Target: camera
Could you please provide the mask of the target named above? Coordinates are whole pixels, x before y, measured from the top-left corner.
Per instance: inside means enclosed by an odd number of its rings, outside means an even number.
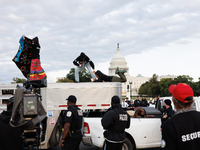
[[[16,128],[20,128],[23,130],[22,135],[23,142],[24,148],[26,150],[36,150],[39,148],[41,141],[42,133],[47,128],[42,126],[46,126],[46,112],[41,102],[42,98],[40,94],[40,85],[42,85],[37,83],[39,82],[32,82],[28,81],[23,83],[23,87],[17,85],[17,89],[14,97],[14,101],[13,105],[11,118],[10,120],[10,124],[11,126]],[[19,113],[20,117],[19,121],[14,120],[17,113]],[[45,82],[40,82],[43,83]]]

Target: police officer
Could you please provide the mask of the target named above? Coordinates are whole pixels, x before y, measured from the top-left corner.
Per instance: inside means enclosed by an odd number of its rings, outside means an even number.
[[[158,97],[155,103],[155,108],[159,110],[161,110],[161,104],[160,99],[160,95],[158,95]]]
[[[130,100],[128,100],[128,97],[126,97],[125,102],[128,102],[126,103],[130,104]]]
[[[143,107],[148,107],[149,105],[149,104],[145,97],[142,97],[142,100],[140,102],[140,106]]]
[[[140,100],[140,96],[137,96],[137,98],[134,102],[134,106],[136,109],[136,110],[140,108],[141,105]]]
[[[162,132],[162,127],[164,123],[165,122],[173,116],[174,116],[175,111],[173,110],[171,104],[171,100],[167,99],[164,101],[164,107],[163,105],[164,110],[162,111],[161,124],[161,129],[160,129]]]
[[[200,112],[194,110],[191,106],[193,102],[193,96],[194,94],[192,89],[188,84],[180,83],[176,85],[172,85],[169,87],[169,91],[172,95],[172,99],[175,107],[176,107],[177,111],[174,116],[165,122],[162,129],[162,139],[161,148],[165,149],[166,150],[199,150],[200,148]]]
[[[103,128],[107,131],[104,131],[105,142],[105,146],[106,150],[122,150],[122,144],[124,143],[126,134],[125,133],[125,128],[129,128],[130,124],[130,116],[123,110],[121,106],[119,97],[117,96],[113,96],[111,100],[111,108],[106,112],[101,121]]]
[[[70,95],[66,100],[67,100],[68,110],[67,110],[63,121],[64,123],[64,130],[61,142],[62,150],[79,150],[79,145],[82,139],[82,135],[81,130],[82,126],[83,114],[81,109],[77,107],[76,102],[76,98],[74,95]]]

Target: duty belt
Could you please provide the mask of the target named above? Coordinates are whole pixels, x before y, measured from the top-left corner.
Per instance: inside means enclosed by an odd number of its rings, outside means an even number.
[[[79,129],[75,130],[77,129],[73,130],[71,130],[72,135],[74,133],[78,133],[82,131]]]

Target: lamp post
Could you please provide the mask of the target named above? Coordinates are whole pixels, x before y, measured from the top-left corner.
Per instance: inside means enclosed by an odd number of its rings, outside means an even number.
[[[130,87],[130,101],[132,99],[131,96],[132,86],[131,86],[133,82],[131,78],[129,81]]]
[[[126,97],[129,97],[129,84],[127,84],[127,88]]]

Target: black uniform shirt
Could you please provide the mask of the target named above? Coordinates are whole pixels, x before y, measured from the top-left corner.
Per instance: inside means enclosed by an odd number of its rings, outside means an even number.
[[[161,147],[166,150],[200,150],[200,112],[194,111],[190,111],[188,112],[180,113],[172,117],[171,119],[167,120],[163,126],[162,133],[162,140]]]
[[[103,128],[107,130],[104,132],[104,136],[106,140],[110,142],[119,143],[124,142],[125,138],[126,135],[124,131],[125,129],[130,127],[130,116],[121,108],[121,104],[116,104],[111,107],[113,108],[106,112],[101,121]]]
[[[146,99],[145,100],[141,100],[140,102],[140,106],[145,107],[149,106],[149,104]]]
[[[162,114],[161,121],[162,125],[161,123],[161,129],[164,123],[165,122],[173,116],[174,116],[175,112],[172,108],[172,106],[171,106],[167,109],[165,108]],[[167,115],[167,117],[165,118],[162,117],[164,116]]]
[[[67,112],[66,110],[66,114],[63,121],[65,123],[69,123],[70,125],[70,131],[73,130],[77,130],[81,129],[82,125],[83,114],[81,109],[79,108],[75,105],[73,106],[69,106]]]
[[[136,99],[134,102],[134,106],[136,107],[140,106],[140,100]]]

